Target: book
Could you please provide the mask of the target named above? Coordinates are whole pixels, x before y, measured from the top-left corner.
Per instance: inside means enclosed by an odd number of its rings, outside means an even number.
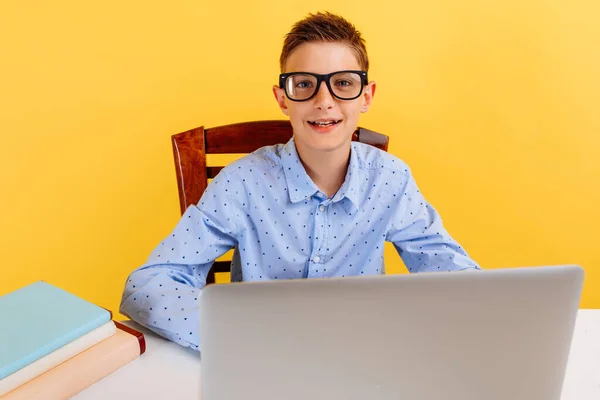
[[[68,399],[140,356],[145,350],[145,339],[142,333],[115,321],[117,329],[115,334],[41,375],[3,396],[0,400],[55,400]]]
[[[78,354],[116,333],[116,327],[113,321],[110,321],[76,339],[51,353],[41,358],[0,380],[0,396],[9,392]]]
[[[0,379],[5,378],[28,365],[62,347],[74,340],[110,321],[112,317],[110,312],[98,306],[43,281],[39,281],[0,297],[0,319],[1,323],[0,332]]]

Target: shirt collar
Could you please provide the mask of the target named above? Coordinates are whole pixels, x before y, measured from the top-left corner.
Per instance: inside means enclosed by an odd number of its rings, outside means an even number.
[[[293,204],[309,198],[316,193],[320,191],[305,171],[304,167],[301,162],[296,149],[295,143],[292,137],[283,148],[281,159],[290,199]]]
[[[296,203],[309,198],[320,191],[306,172],[300,160],[293,137],[284,146],[281,156],[281,160],[289,194],[290,202]],[[336,202],[346,198],[353,204],[355,209],[358,209],[359,187],[359,163],[357,151],[352,144],[351,148],[350,161],[344,182],[338,191],[333,197],[332,202]]]
[[[353,142],[351,148],[349,164],[344,182],[338,191],[334,196],[332,200],[334,202],[347,198],[352,204],[357,211],[359,208],[359,170],[360,172],[358,154]]]

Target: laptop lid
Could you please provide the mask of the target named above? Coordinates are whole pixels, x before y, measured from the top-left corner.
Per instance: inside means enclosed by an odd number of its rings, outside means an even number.
[[[266,400],[325,399],[482,400],[559,400],[584,278],[583,268],[576,266],[553,266],[459,272],[442,272],[401,275],[259,282],[210,285],[203,290],[200,303],[201,373],[202,398],[208,400],[257,399]]]

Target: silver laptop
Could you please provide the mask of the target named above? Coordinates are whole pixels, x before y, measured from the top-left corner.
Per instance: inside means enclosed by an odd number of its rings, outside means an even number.
[[[203,400],[313,400],[317,399],[364,400],[386,399],[421,400],[559,400],[584,278],[583,268],[576,266],[555,266],[461,272],[441,272],[404,275],[240,283],[208,286],[202,293],[200,307],[201,363],[201,391]]]

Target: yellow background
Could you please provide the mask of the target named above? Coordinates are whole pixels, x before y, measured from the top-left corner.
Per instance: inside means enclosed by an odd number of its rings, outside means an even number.
[[[271,86],[277,82],[278,60],[283,36],[295,21],[316,10],[330,10],[348,17],[366,36],[372,66],[370,77],[379,83],[373,106],[360,124],[391,136],[390,152],[408,161],[425,196],[440,212],[449,231],[484,268],[571,263],[581,264],[588,271],[581,307],[600,308],[600,255],[598,229],[600,222],[600,32],[598,1],[555,0],[301,1],[224,2],[220,1],[59,1],[6,1],[0,5],[0,225],[0,295],[41,278],[116,312],[125,278],[174,227],[180,214],[169,135],[201,125],[214,126],[248,120],[283,118],[272,96]],[[386,250],[388,269],[404,272],[391,245]]]

